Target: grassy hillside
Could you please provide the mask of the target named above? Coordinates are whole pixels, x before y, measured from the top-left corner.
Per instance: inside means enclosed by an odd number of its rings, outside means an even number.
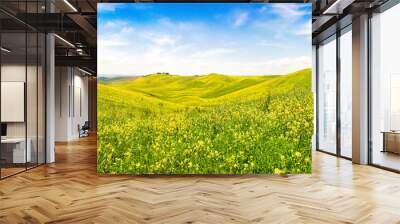
[[[98,116],[99,120],[98,171],[104,173],[273,173],[297,173],[310,172],[311,168],[310,146],[312,133],[313,111],[311,88],[311,69],[305,69],[292,74],[276,76],[227,76],[219,74],[211,74],[203,76],[183,76],[164,74],[154,74],[141,77],[104,80],[98,84]]]
[[[227,100],[239,97],[240,98],[258,97],[264,95],[269,92],[275,92],[279,90],[288,91],[294,88],[308,89],[311,83],[310,69],[306,69],[284,76],[228,76],[217,74],[211,74],[204,76],[184,76],[160,74],[154,74],[141,77],[135,77],[131,79],[126,78],[110,82],[105,82],[105,84],[123,90],[140,93],[159,99],[177,103],[190,105],[205,104],[218,100]]]

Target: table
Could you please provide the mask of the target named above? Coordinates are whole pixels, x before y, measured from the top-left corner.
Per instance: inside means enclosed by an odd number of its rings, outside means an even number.
[[[1,139],[1,147],[2,152],[1,153],[2,159],[5,159],[7,164],[8,163],[19,164],[29,162],[31,162],[31,156],[32,158],[31,149],[32,142],[30,138],[24,139],[26,138],[4,138],[6,139]],[[26,152],[25,150],[25,139],[27,143]]]
[[[383,148],[382,152],[389,152],[393,153],[400,154],[400,131],[384,131],[380,133],[383,133]]]

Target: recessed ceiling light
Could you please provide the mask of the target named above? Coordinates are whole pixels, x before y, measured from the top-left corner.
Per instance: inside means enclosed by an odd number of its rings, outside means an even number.
[[[53,35],[65,43],[73,48],[75,48],[75,44],[74,46],[73,44],[62,37],[56,34]]]
[[[78,71],[79,70],[84,73],[90,76],[93,75],[87,71],[82,69],[78,67]]]
[[[337,14],[342,14],[344,9],[346,8],[354,2],[354,0],[336,0],[322,13],[323,15],[334,14],[339,15]]]
[[[64,0],[64,1],[73,11],[78,12],[78,11],[68,0]]]
[[[1,48],[0,47],[1,51],[8,53],[9,53],[12,51],[6,48],[2,47]]]

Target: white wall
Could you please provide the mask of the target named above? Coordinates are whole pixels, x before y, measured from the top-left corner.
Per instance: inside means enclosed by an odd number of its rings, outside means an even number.
[[[56,67],[56,76],[55,109],[55,116],[56,124],[55,141],[67,141],[79,138],[78,125],[83,125],[88,119],[88,78],[81,72],[78,69],[70,67]]]
[[[26,69],[25,64],[23,65],[13,64],[10,64],[6,65],[2,65],[1,68],[1,81],[18,81],[25,82]],[[25,122],[10,122],[12,123],[7,123],[7,137],[25,137]],[[2,110],[6,110],[6,108],[1,108]]]
[[[82,72],[77,75],[76,74],[77,69],[76,71],[75,69],[74,81],[73,86],[74,84],[74,93],[75,95],[73,97],[75,101],[74,104],[74,108],[72,109],[73,113],[73,119],[71,120],[72,124],[71,123],[72,126],[71,135],[75,137],[79,137],[78,126],[79,125],[83,125],[85,121],[88,121],[88,78],[83,76],[82,77]]]
[[[14,64],[4,64],[1,68],[1,76],[2,74],[1,81],[4,82],[15,82],[13,81],[22,82],[26,82],[25,77],[26,79],[26,70],[30,76],[28,76],[29,86],[35,86],[35,88],[27,88],[27,105],[28,109],[27,118],[29,123],[28,126],[28,130],[31,127],[36,130],[36,121],[37,117],[36,113],[32,113],[31,109],[36,112],[36,80],[31,80],[30,74],[36,74],[36,66],[29,66]],[[7,122],[7,133],[8,137],[25,137],[25,122]],[[0,108],[3,110],[7,110],[7,108]],[[34,103],[31,105],[29,104]],[[29,138],[29,132],[28,135]]]
[[[70,82],[69,68],[65,67],[56,67],[55,70],[55,141],[68,141],[69,126],[68,122],[69,112],[69,97],[68,95]]]
[[[45,132],[44,128],[45,124],[44,111],[44,91],[44,75],[40,66],[38,67],[29,65],[13,63],[14,64],[2,64],[1,68],[2,82],[22,82],[26,83],[26,109],[23,105],[21,113],[25,113],[26,110],[27,120],[20,122],[5,122],[7,125],[7,137],[12,138],[24,138],[25,134],[30,141],[31,154],[34,162],[36,162],[36,158],[38,158],[40,163],[45,163],[44,158],[45,142],[44,138]],[[12,108],[0,108],[4,111],[8,110],[12,110]],[[13,113],[13,111],[9,111],[7,112]],[[3,98],[8,96],[2,96]]]

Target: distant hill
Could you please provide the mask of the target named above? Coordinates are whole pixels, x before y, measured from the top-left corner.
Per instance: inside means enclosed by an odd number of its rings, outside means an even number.
[[[140,77],[141,76],[118,76],[114,77],[98,77],[98,82],[103,83],[108,83],[115,82],[119,81],[130,80]]]
[[[176,103],[182,103],[186,101],[189,103],[196,101],[201,102],[218,98],[233,98],[252,95],[254,96],[261,95],[273,88],[311,88],[311,69],[306,69],[286,75],[272,76],[229,76],[218,74],[212,74],[201,76],[182,76],[166,74],[154,74],[138,77],[118,77],[101,79],[101,83],[113,86],[113,88],[128,91],[132,91],[140,93],[160,99]]]
[[[129,98],[141,97],[142,99],[149,100],[153,98],[160,102],[166,102],[172,104],[176,107],[176,104],[187,105],[197,105],[214,104],[223,101],[231,101],[243,98],[255,98],[264,95],[272,90],[277,94],[280,90],[285,91],[292,89],[311,89],[311,69],[305,69],[286,75],[260,76],[229,76],[215,73],[202,76],[181,76],[162,73],[154,74],[138,77],[124,77],[106,78],[100,79],[100,87],[104,89],[112,89],[115,95],[121,94],[125,95],[124,99]]]

